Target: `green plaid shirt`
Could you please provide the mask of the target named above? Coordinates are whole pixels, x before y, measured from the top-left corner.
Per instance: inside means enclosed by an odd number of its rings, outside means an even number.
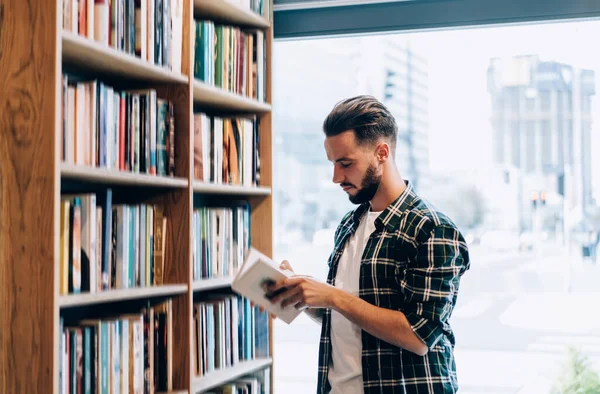
[[[449,218],[434,209],[415,194],[411,184],[407,182],[407,189],[379,215],[375,222],[375,230],[365,246],[360,267],[360,298],[379,307],[402,311],[416,334],[430,349],[426,356],[420,356],[379,339],[362,330],[362,375],[365,394],[412,393],[456,393],[458,388],[454,356],[455,337],[448,322],[456,302],[460,278],[470,265],[467,245],[459,231]],[[333,286],[338,264],[343,252],[346,242],[359,226],[360,219],[370,206],[367,202],[345,215],[336,231],[334,249],[329,259],[330,268],[327,282]],[[328,373],[332,350],[330,338],[331,310],[325,310],[323,316],[319,355],[318,394],[328,393],[331,388],[328,379]]]

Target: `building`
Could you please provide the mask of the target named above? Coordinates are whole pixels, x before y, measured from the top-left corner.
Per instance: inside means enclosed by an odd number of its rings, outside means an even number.
[[[493,158],[495,163],[504,166],[513,166],[521,171],[527,182],[524,198],[529,198],[536,192],[556,193],[564,198],[565,215],[581,217],[588,207],[593,205],[592,182],[591,130],[592,126],[591,107],[591,98],[595,93],[594,72],[553,61],[543,61],[533,55],[502,59],[492,58],[488,71],[488,90],[492,102]],[[524,218],[523,223],[530,222]]]
[[[314,232],[322,227],[335,224],[352,206],[338,186],[332,183],[332,164],[327,161],[323,146],[322,123],[328,113],[339,100],[359,94],[370,94],[382,101],[390,110],[398,122],[399,132],[396,153],[396,159],[403,176],[410,180],[421,193],[429,185],[428,109],[428,77],[426,60],[415,54],[403,37],[361,37],[352,40],[352,45],[345,45],[348,40],[336,39],[288,42],[276,48],[274,61],[278,66],[274,68],[275,92],[273,101],[278,110],[274,112],[273,125],[275,134],[273,157],[277,169],[275,183],[275,218],[281,229],[298,229],[305,240],[310,240]]]
[[[411,47],[409,39],[399,36],[388,36],[386,37],[366,37],[362,38],[361,50],[356,60],[359,64],[358,85],[359,91],[374,95],[382,100],[396,118],[398,125],[398,137],[396,153],[396,161],[402,174],[406,179],[410,180],[418,191],[426,196],[431,184],[429,147],[428,86],[428,64],[426,59],[418,55]]]

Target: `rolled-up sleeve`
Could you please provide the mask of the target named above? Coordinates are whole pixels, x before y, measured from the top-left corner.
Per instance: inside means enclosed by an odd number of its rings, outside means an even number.
[[[444,326],[452,312],[455,303],[460,277],[468,266],[468,256],[465,242],[458,230],[450,225],[438,225],[431,232],[429,237],[417,247],[416,259],[408,265],[401,283],[404,295],[404,312],[413,331],[429,348],[433,347],[439,340],[444,332]]]

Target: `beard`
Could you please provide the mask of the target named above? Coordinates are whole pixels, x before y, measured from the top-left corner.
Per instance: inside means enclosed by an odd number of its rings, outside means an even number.
[[[355,195],[349,195],[349,200],[354,204],[360,204],[368,202],[372,200],[376,193],[380,185],[382,176],[376,174],[376,169],[374,165],[370,165],[367,169],[365,175],[362,180],[360,188]]]

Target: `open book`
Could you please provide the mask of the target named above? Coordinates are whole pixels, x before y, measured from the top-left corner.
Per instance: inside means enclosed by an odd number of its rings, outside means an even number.
[[[282,270],[273,260],[251,247],[243,264],[238,273],[234,278],[232,284],[232,289],[236,292],[252,301],[255,304],[261,306],[270,313],[275,315],[280,319],[289,324],[302,312],[302,309],[296,309],[292,304],[282,309],[280,303],[274,304],[270,302],[265,289],[265,285],[271,282],[278,282],[286,278],[294,275],[292,271],[286,270]]]

